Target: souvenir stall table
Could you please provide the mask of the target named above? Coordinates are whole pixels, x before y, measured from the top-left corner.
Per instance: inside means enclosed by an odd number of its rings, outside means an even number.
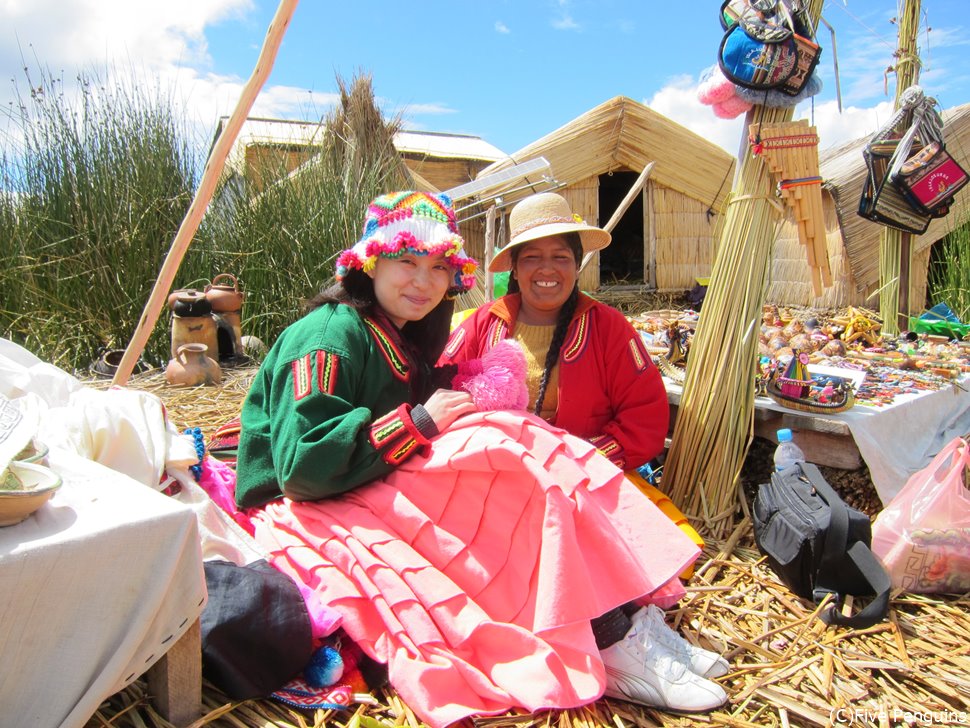
[[[113,470],[70,453],[51,453],[51,467],[62,477],[62,484],[51,500],[23,522],[0,529],[0,704],[3,724],[53,728],[83,726],[104,700],[149,670],[150,689],[158,709],[178,725],[199,716],[201,681],[198,622],[206,597],[197,517],[192,509]]]
[[[808,460],[817,464],[850,470],[866,464],[878,496],[884,505],[901,489],[911,475],[927,465],[949,441],[970,431],[970,375],[935,390],[920,390],[898,395],[878,406],[859,403],[842,413],[816,414],[784,407],[765,395],[755,398],[754,435],[775,441],[777,429],[788,428],[794,432],[796,441]],[[682,395],[681,385],[665,377],[665,383],[671,408],[672,426]]]

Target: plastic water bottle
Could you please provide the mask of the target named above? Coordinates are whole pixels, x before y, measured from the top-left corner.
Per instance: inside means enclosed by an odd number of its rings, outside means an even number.
[[[777,430],[777,436],[778,444],[773,456],[775,471],[781,471],[786,469],[797,463],[804,463],[806,460],[803,451],[793,442],[791,429],[786,429]]]

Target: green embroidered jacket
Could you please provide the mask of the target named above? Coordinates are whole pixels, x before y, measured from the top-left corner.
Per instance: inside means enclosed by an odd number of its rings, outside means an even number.
[[[241,508],[260,505],[283,495],[295,501],[314,500],[342,493],[382,476],[429,442],[410,418],[414,369],[397,342],[396,332],[344,305],[325,304],[286,328],[268,353],[243,404],[237,466],[236,502]]]

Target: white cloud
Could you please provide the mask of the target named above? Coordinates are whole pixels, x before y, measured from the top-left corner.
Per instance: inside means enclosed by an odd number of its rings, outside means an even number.
[[[893,112],[893,101],[889,100],[881,102],[872,107],[866,108],[852,106],[844,107],[840,114],[836,100],[816,103],[813,115],[809,103],[804,103],[796,109],[795,119],[804,118],[814,123],[820,138],[819,146],[820,150],[840,145],[847,142],[870,136],[889,120]]]
[[[496,21],[494,25],[495,31],[501,34],[508,34],[512,32],[507,25],[501,21]]]
[[[738,119],[727,120],[716,117],[710,107],[700,103],[697,99],[697,82],[689,76],[683,75],[674,78],[649,99],[643,100],[647,106],[696,133],[700,136],[720,146],[732,154],[737,154],[743,125],[743,116]]]
[[[248,78],[213,74],[204,34],[205,27],[238,16],[243,16],[253,8],[253,0],[165,0],[161,2],[137,2],[122,0],[5,0],[0,6],[0,68],[13,70],[28,67],[34,80],[44,68],[63,80],[63,92],[68,100],[77,94],[76,77],[79,72],[99,74],[96,79],[110,86],[133,84],[169,95],[185,114],[192,134],[204,138],[210,136],[219,117],[233,113]],[[316,119],[326,114],[340,97],[289,86],[266,86],[261,89],[249,115],[274,118]],[[24,89],[26,79],[20,71],[14,78],[0,80],[0,103],[4,108],[18,100],[14,84]],[[16,136],[17,128],[7,128],[7,132]]]
[[[126,0],[8,0],[0,8],[0,62],[6,67],[19,67],[21,52],[29,65],[39,62],[53,69],[71,68],[127,59],[150,68],[161,68],[178,63],[206,63],[207,53],[203,31],[205,26],[244,12],[252,7],[252,0],[166,0],[162,2],[133,2]]]
[[[556,19],[551,22],[552,27],[558,30],[565,30],[569,31],[574,30],[580,30],[581,26],[567,13]]]
[[[404,110],[405,113],[419,115],[433,115],[452,114],[457,111],[445,104],[439,103],[422,103],[420,104],[410,104]]]

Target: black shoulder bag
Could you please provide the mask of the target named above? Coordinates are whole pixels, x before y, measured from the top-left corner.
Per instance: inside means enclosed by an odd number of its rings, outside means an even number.
[[[813,464],[801,463],[772,474],[770,482],[761,486],[754,502],[753,515],[755,538],[759,549],[783,583],[799,596],[818,603],[828,594],[834,594],[835,604],[820,615],[824,622],[858,628],[870,627],[887,617],[891,583],[887,571],[871,551],[871,525],[868,516],[846,505]],[[870,603],[853,616],[843,616],[838,608],[844,595],[874,596]]]

